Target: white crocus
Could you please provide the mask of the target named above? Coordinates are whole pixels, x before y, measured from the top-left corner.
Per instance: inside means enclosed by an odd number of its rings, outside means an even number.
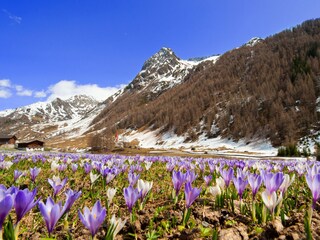
[[[99,177],[99,175],[98,174],[94,174],[91,170],[90,175],[90,179],[92,185]]]
[[[216,183],[218,187],[219,186],[221,191],[223,191],[225,188],[225,182],[223,178],[221,177],[220,177],[216,179]]]
[[[3,164],[4,165],[0,168],[5,169],[7,170],[10,169],[13,164],[11,161],[4,161],[2,162]]]
[[[51,166],[51,170],[55,172],[55,170],[56,172],[59,166],[58,162],[54,161],[52,161]]]
[[[261,194],[262,198],[262,199],[266,207],[267,207],[273,216],[274,212],[274,211],[277,205],[281,202],[282,198],[282,193],[280,193],[279,198],[276,193],[277,192],[268,193],[270,192],[266,190]]]
[[[114,227],[113,235],[113,239],[115,239],[115,237],[125,225],[126,224],[126,220],[123,220],[122,222],[121,218],[117,218],[116,219],[115,214],[113,214],[110,220],[110,225]]]
[[[109,160],[111,161],[109,161],[106,163],[109,168],[111,168],[113,165],[114,164],[113,161]]]
[[[133,165],[132,164],[134,160],[135,159],[129,158],[128,157],[128,161],[129,165]]]
[[[151,168],[152,164],[152,162],[145,162],[145,166],[146,170],[149,170]]]
[[[207,191],[215,197],[215,196],[220,195],[221,195],[222,191],[221,193],[221,190],[219,186],[211,186],[209,187],[208,187]]]
[[[108,187],[107,192],[108,206],[110,206],[115,195],[117,190],[116,188],[109,188]]]
[[[287,191],[288,187],[292,184],[295,179],[295,175],[294,174],[290,180],[290,176],[287,174],[284,175],[284,180],[282,184],[280,185],[279,189],[283,194]]]
[[[153,185],[153,182],[144,181],[141,179],[139,179],[137,185],[138,190],[141,194],[141,199],[144,199],[147,194],[151,189]]]

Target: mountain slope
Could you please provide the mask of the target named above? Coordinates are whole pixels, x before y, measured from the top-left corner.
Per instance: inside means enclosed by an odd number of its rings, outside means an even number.
[[[142,83],[140,78],[135,79],[130,87],[115,101],[106,107],[103,111],[93,122],[95,128],[104,130],[109,133],[118,129],[160,129],[162,133],[170,131],[178,135],[183,135],[186,141],[193,141],[203,134],[209,138],[218,136],[236,141],[243,139],[249,142],[255,139],[269,139],[274,146],[295,142],[300,138],[309,134],[319,129],[319,118],[317,110],[317,100],[319,96],[320,76],[320,19],[312,20],[263,40],[255,39],[239,48],[230,51],[220,56],[218,62],[204,61],[190,69],[184,70],[185,76],[178,84],[158,94],[156,98],[149,97],[151,91],[143,93],[144,88],[134,82]],[[168,62],[175,64],[175,60],[168,60]]]
[[[208,62],[214,64],[219,59],[219,55],[195,60],[183,60],[177,57],[171,49],[167,48],[162,48],[144,63],[141,70],[133,80],[126,88],[113,95],[105,101],[106,107],[92,122],[92,129],[105,129],[114,131],[118,126],[116,125],[122,126],[122,122],[127,118],[132,109],[143,108],[157,99],[166,92],[182,84],[190,72],[194,71],[198,65]],[[134,127],[133,125],[128,127]]]

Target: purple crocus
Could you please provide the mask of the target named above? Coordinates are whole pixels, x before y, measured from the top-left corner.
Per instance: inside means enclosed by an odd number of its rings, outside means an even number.
[[[283,183],[284,179],[283,173],[281,172],[274,173],[270,172],[261,171],[261,175],[263,179],[264,183],[265,186],[267,190],[270,194],[278,190],[282,183]]]
[[[66,178],[61,181],[61,179],[59,177],[53,176],[53,179],[48,179],[49,184],[51,185],[54,191],[54,196],[56,196],[65,185],[67,180],[67,178]]]
[[[74,164],[71,164],[71,170],[74,172],[76,172],[78,168],[78,165],[76,163],[72,163]]]
[[[18,170],[14,170],[14,181],[15,181],[22,176],[23,176],[23,172]]]
[[[250,186],[252,190],[252,194],[254,200],[255,198],[255,197],[262,183],[262,177],[260,175],[256,174],[249,174],[248,177],[248,181]]]
[[[186,173],[186,181],[191,183],[197,179],[197,173],[196,175],[194,171],[189,171],[189,169]]]
[[[48,197],[48,198],[45,205],[41,200],[38,205],[41,213],[45,221],[47,229],[49,233],[49,235],[52,233],[56,224],[62,215],[63,213],[62,206],[61,202],[55,204],[51,197]]]
[[[2,227],[6,217],[8,215],[12,208],[14,203],[14,199],[12,195],[10,194],[5,193],[4,191],[0,191],[0,236],[2,233]]]
[[[17,193],[14,200],[14,206],[17,218],[16,219],[16,223],[19,223],[20,221],[27,212],[28,212],[39,202],[40,198],[36,200],[35,201],[36,192],[37,194],[37,190],[36,188],[32,191],[27,190],[29,189],[19,190]]]
[[[230,167],[229,169],[222,169],[221,171],[221,175],[225,182],[226,187],[228,188],[233,177],[234,172],[233,168]]]
[[[140,195],[139,190],[134,188],[131,186],[127,187],[129,188],[124,188],[124,195],[125,201],[130,213],[132,213],[133,206],[134,206]]]
[[[248,180],[246,180],[240,176],[240,177],[238,176],[236,177],[234,177],[233,180],[234,185],[237,190],[240,200],[240,201],[242,200],[242,196],[245,189],[248,183]]]
[[[206,186],[209,186],[210,182],[211,182],[213,177],[211,176],[213,175],[206,175],[208,176],[204,176],[203,178],[206,184]]]
[[[63,214],[65,214],[69,212],[71,208],[74,203],[80,196],[82,192],[80,191],[77,192],[70,189],[69,189],[65,192],[66,198],[66,202],[64,206],[63,207]]]
[[[173,186],[175,190],[176,196],[178,196],[180,190],[183,184],[186,180],[186,174],[183,173],[179,171],[173,171],[172,176],[172,178]]]
[[[40,168],[34,167],[35,168],[30,168],[30,173],[31,181],[34,182],[35,182],[36,177],[38,176],[41,170]]]
[[[132,173],[134,172],[129,172],[128,174],[128,178],[129,184],[130,186],[134,186],[140,177],[140,174]]]
[[[92,168],[91,164],[87,163],[84,163],[84,167],[83,165],[86,174],[89,174],[92,169]]]
[[[189,209],[192,204],[195,200],[200,194],[201,192],[201,188],[192,188],[192,186],[190,182],[186,182],[188,183],[185,183],[185,196],[186,204],[186,208]]]
[[[310,189],[312,194],[312,198],[313,202],[312,207],[314,209],[316,205],[316,203],[320,198],[320,173],[314,175],[309,172],[308,172],[305,177],[306,177],[306,181],[308,186]]]
[[[94,205],[91,212],[88,207],[84,207],[83,211],[83,215],[79,209],[78,214],[78,215],[81,221],[84,225],[90,232],[93,239],[99,228],[103,222],[106,216],[106,210],[104,207],[103,209],[99,200],[94,204]]]

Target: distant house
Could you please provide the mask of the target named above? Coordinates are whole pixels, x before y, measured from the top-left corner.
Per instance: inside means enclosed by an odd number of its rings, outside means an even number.
[[[24,141],[19,141],[18,146],[19,149],[23,149],[23,148],[27,149],[38,150],[43,150],[44,146],[44,142],[40,140],[34,139],[36,140]]]
[[[0,146],[5,145],[15,145],[16,143],[17,137],[14,135],[0,135]]]

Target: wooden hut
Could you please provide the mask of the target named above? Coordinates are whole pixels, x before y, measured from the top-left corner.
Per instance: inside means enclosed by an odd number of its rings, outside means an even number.
[[[35,140],[26,141],[22,141],[18,143],[18,148],[35,149],[42,149],[44,146],[44,142],[40,140],[35,139]]]
[[[14,145],[16,143],[17,137],[14,135],[0,135],[0,146],[3,145]]]

